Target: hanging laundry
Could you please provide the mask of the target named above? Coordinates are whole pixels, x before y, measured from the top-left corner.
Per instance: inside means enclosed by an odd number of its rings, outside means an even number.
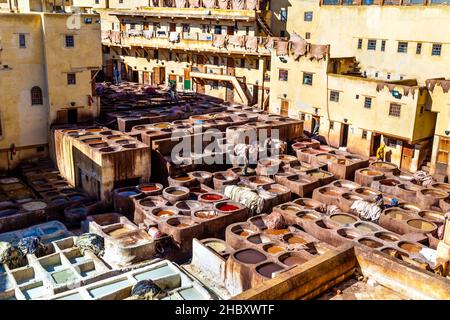
[[[251,51],[256,52],[258,48],[258,41],[257,37],[253,36],[247,36],[246,41],[246,49]]]
[[[200,7],[200,0],[189,0],[189,7],[192,8],[196,8]]]
[[[267,37],[266,39],[265,37],[264,47],[267,49],[273,49],[275,45],[275,39],[277,38],[273,37]]]
[[[318,60],[325,59],[327,55],[329,50],[329,46],[327,45],[310,44],[309,49],[310,55],[310,59],[313,60],[313,59]]]
[[[308,44],[305,39],[295,33],[293,33],[290,39],[291,46],[291,50],[293,51],[294,60],[297,60],[302,56],[306,55],[308,48]]]
[[[215,0],[203,0],[202,2],[204,7],[207,8],[215,8]]]
[[[143,30],[143,36],[147,39],[151,39],[153,36],[153,31],[151,30]]]
[[[259,0],[247,0],[246,3],[246,9],[249,10],[255,10],[257,9],[258,1]]]
[[[289,43],[290,42],[282,40],[284,41],[277,41],[276,44],[276,55],[279,56],[284,56],[288,55],[288,49]]]
[[[101,31],[101,36],[102,40],[110,40],[111,34],[111,30],[103,31],[105,30]]]
[[[178,32],[170,32],[169,37],[169,41],[173,43],[175,43],[179,42],[180,38],[180,36]]]
[[[175,4],[177,8],[185,8],[186,6],[186,0],[175,0]]]
[[[218,7],[221,9],[228,9],[229,7],[228,8],[229,4],[229,0],[218,0]]]
[[[228,37],[228,43],[236,47],[244,47],[245,45],[245,36],[233,35],[232,35]]]
[[[233,0],[233,10],[244,10],[245,8],[245,1],[243,0]]]
[[[225,46],[226,39],[226,35],[217,35],[215,34],[213,38],[213,46],[219,48],[224,48]]]
[[[174,6],[173,0],[164,0],[164,6],[167,7],[173,7],[173,4]]]

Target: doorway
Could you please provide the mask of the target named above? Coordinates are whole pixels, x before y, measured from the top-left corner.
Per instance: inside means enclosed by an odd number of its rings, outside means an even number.
[[[76,108],[72,108],[67,110],[67,114],[68,124],[76,124],[78,121],[78,109]]]
[[[311,121],[311,131],[310,131],[312,135],[314,132],[314,128],[315,130],[316,125],[320,124],[320,118],[317,116],[312,116]],[[320,133],[319,132],[319,130],[317,130],[316,134]]]
[[[235,76],[235,60],[232,58],[227,58],[227,75],[234,76]]]
[[[415,150],[414,145],[409,144],[405,142],[403,142],[402,154],[401,165],[400,164],[401,169],[404,169],[410,171],[412,160],[414,156],[414,152]]]
[[[176,32],[176,23],[170,23],[170,27],[168,28],[170,28],[170,32]]]
[[[227,35],[234,35],[235,33],[234,26],[227,26]]]
[[[132,82],[139,83],[139,73],[138,71],[134,71],[133,69],[132,74]]]
[[[347,147],[348,139],[349,125],[347,124],[342,124],[341,129],[341,141],[340,146],[343,147]]]
[[[373,134],[372,142],[372,146],[370,156],[376,156],[376,153],[381,144],[381,135],[379,134]]]
[[[281,102],[281,106],[280,115],[283,116],[287,117],[289,112],[289,101],[287,100],[282,99]]]

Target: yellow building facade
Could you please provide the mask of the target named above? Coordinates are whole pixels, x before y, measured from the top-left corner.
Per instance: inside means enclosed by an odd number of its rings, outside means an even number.
[[[426,80],[437,78],[448,79],[450,71],[450,33],[438,31],[450,22],[450,6],[430,3],[409,6],[381,4],[368,5],[327,0],[321,1],[291,1],[288,7],[287,33],[299,35],[311,45],[328,45],[327,59],[318,60],[305,55],[296,60],[290,55],[286,56],[272,55],[270,111],[287,114],[305,119],[305,129],[311,132],[319,122],[319,133],[327,142],[336,147],[345,147],[350,151],[370,156],[375,154],[376,148],[382,143],[386,143],[386,159],[407,170],[415,171],[425,166],[442,179],[448,174],[448,130],[449,122],[448,94],[438,84],[432,92]],[[447,165],[435,166],[437,160]]]
[[[98,115],[99,102],[95,94],[95,84],[91,81],[96,72],[101,68],[101,48],[99,19],[98,15],[81,15],[76,18],[68,14],[38,13],[0,13],[0,103],[1,134],[0,139],[0,170],[10,169],[26,158],[36,156],[46,156],[48,152],[49,127],[54,124],[78,123],[91,120]]]

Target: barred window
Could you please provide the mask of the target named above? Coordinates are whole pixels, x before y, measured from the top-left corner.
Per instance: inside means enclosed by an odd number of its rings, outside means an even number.
[[[382,40],[381,43],[381,51],[383,51],[384,53],[386,45],[386,41],[384,40]]]
[[[377,40],[368,40],[367,50],[376,50],[376,46]]]
[[[36,86],[31,89],[31,104],[34,105],[41,105],[43,104],[43,100],[42,91],[40,87]]]
[[[74,73],[68,73],[67,76],[67,84],[70,85],[75,85],[76,83],[76,74]]]
[[[25,48],[26,46],[26,38],[25,34],[19,34],[19,47],[21,48]]]
[[[432,56],[440,56],[441,54],[442,45],[440,44],[433,44],[432,49]]]
[[[358,39],[358,44],[357,48],[360,49],[362,49],[363,41],[363,39]]]
[[[304,12],[304,21],[312,21],[313,19],[313,12],[311,11],[306,11],[308,12]]]
[[[401,110],[401,106],[400,104],[392,103],[390,105],[389,111],[389,115],[392,116],[396,117],[400,117]]]
[[[66,35],[65,38],[65,43],[66,47],[74,47],[74,36],[72,35]]]
[[[313,75],[312,73],[308,73],[304,72],[303,75],[303,84],[308,85],[312,85],[313,81]]]
[[[365,97],[364,104],[364,108],[370,109],[372,104],[372,98],[368,97]]]
[[[401,53],[407,53],[407,51],[408,43],[406,42],[399,42],[398,45],[398,52]]]
[[[422,50],[422,43],[417,43],[416,50],[416,54],[420,55]]]
[[[337,91],[330,91],[330,95],[329,99],[330,101],[339,102],[339,92]]]
[[[362,139],[367,140],[368,133],[367,130],[362,130]]]
[[[280,69],[279,72],[279,81],[288,81],[288,70]]]

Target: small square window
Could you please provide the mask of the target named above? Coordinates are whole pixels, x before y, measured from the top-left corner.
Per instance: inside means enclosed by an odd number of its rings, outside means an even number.
[[[358,39],[358,44],[357,48],[360,49],[362,49],[363,41],[363,39]]]
[[[399,42],[398,45],[398,52],[401,53],[407,53],[408,43],[406,42]]]
[[[25,34],[19,34],[19,47],[21,48],[25,48],[26,46],[26,38]]]
[[[305,35],[305,39],[310,39],[311,37],[311,33],[310,32],[306,32]]]
[[[123,4],[123,0],[119,0],[119,4]]]
[[[368,97],[365,97],[364,104],[364,108],[370,109],[372,104],[372,98]]]
[[[213,81],[212,82],[212,89],[218,89],[219,87],[219,81],[215,80]]]
[[[303,75],[303,84],[306,85],[312,85],[313,81],[313,75],[312,73],[308,73],[304,72]]]
[[[362,137],[361,135],[362,139],[367,140],[368,133],[367,130],[362,130]]]
[[[329,125],[329,129],[332,130],[334,129],[334,121],[330,121]]]
[[[285,30],[281,30],[280,33],[280,37],[285,37],[286,31]]]
[[[301,113],[300,118],[302,121],[305,121],[305,114],[303,113]]]
[[[279,81],[288,81],[288,70],[280,69],[279,72]]]
[[[69,48],[73,48],[74,46],[74,36],[72,35],[66,35],[65,38],[65,46]]]
[[[422,50],[422,43],[417,43],[416,50],[416,54],[420,55]]]
[[[440,44],[433,44],[432,49],[432,56],[439,56],[441,55],[442,45]]]
[[[214,34],[218,35],[222,34],[222,26],[218,25],[220,26],[215,26],[214,29]]]
[[[339,92],[337,91],[330,91],[330,95],[329,99],[330,101],[339,102]]]
[[[67,84],[70,85],[76,85],[76,74],[74,73],[68,73],[67,76]]]
[[[375,77],[378,77],[379,75],[379,73],[377,71],[375,74]]]
[[[95,0],[95,4],[99,4],[99,0]]]
[[[392,116],[396,117],[400,117],[401,110],[401,106],[400,104],[392,103],[390,105],[389,111],[389,115]]]
[[[384,40],[382,40],[381,43],[381,51],[383,51],[384,53],[386,45],[386,41]]]
[[[368,40],[367,50],[376,50],[376,46],[377,40]]]
[[[178,80],[180,83],[183,82],[183,77],[181,76],[179,76]]]
[[[387,74],[387,78],[388,80],[391,79],[391,74]]]
[[[311,11],[306,11],[308,12],[304,12],[304,21],[312,21],[313,19],[313,12]]]
[[[288,12],[286,8],[282,8],[280,11],[280,19],[282,22],[286,22],[288,18]]]
[[[37,147],[36,148],[36,152],[44,152],[45,151],[45,147],[43,146],[39,146]]]
[[[240,59],[240,66],[241,68],[245,68],[245,59]]]

